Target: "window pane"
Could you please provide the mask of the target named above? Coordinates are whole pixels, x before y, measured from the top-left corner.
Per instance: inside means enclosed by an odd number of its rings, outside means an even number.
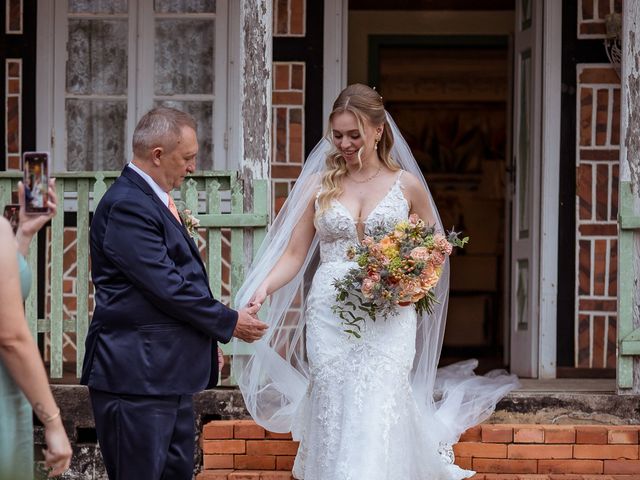
[[[215,0],[154,0],[154,10],[158,13],[215,13]]]
[[[100,13],[104,14],[123,13],[127,13],[128,9],[128,4],[127,0],[68,0],[68,11],[71,13]]]
[[[154,106],[165,106],[175,108],[190,113],[195,119],[197,123],[197,132],[199,151],[197,158],[197,170],[209,170],[213,168],[213,142],[212,138],[213,128],[213,102],[187,101],[157,101]]]
[[[214,94],[214,20],[172,19],[162,19],[156,21],[155,38],[155,75],[154,82],[156,95],[193,94]]]
[[[127,48],[128,28],[126,20],[85,20],[69,19],[68,62],[67,60],[66,84],[67,92],[73,94],[92,94],[111,95],[126,94],[127,88]]]
[[[69,171],[121,170],[125,161],[125,130],[127,110],[126,101],[116,101],[67,99],[66,104],[67,138],[67,167]]]

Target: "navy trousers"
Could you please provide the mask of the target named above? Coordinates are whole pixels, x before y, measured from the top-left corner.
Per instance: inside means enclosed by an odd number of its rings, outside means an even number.
[[[117,394],[96,390],[90,388],[90,396],[94,413],[97,436],[108,475],[110,480],[191,480],[193,475],[195,440],[195,431],[192,395],[148,396]]]

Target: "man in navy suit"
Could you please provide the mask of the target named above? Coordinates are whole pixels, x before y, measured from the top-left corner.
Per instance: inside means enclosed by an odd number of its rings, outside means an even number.
[[[195,436],[192,394],[217,384],[218,374],[217,341],[227,342],[234,336],[249,342],[259,339],[268,327],[255,317],[259,304],[236,312],[213,298],[205,268],[196,245],[183,226],[169,192],[181,185],[187,175],[194,172],[198,149],[195,120],[186,113],[171,108],[157,108],[147,113],[136,126],[133,139],[133,158],[99,203],[92,221],[90,238],[92,277],[95,287],[95,310],[88,334],[81,383],[89,386],[98,439],[110,480],[187,480],[192,478]]]

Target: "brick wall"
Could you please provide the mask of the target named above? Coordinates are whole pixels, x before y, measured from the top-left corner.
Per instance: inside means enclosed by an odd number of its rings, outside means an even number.
[[[619,150],[620,85],[618,77],[612,66],[578,65],[579,123],[577,158],[576,191],[578,208],[576,213],[577,233],[577,304],[576,367],[615,368],[616,354],[617,262],[617,197]]]
[[[615,11],[620,13],[622,9],[622,0],[578,0],[578,38],[603,38],[606,32],[605,23],[606,16]]]
[[[307,64],[302,61],[273,61],[272,126],[272,155],[271,162],[272,196],[272,216],[275,216],[286,199],[301,171],[304,159],[304,134],[306,109],[305,108],[305,94],[306,90],[305,79]],[[289,37],[304,39],[306,32],[306,0],[273,0],[273,25],[274,39]],[[274,45],[274,58],[278,53]]]
[[[23,92],[25,87],[24,60],[23,55],[17,55],[16,48],[7,48],[1,56],[5,65],[0,66],[0,70],[4,72],[3,84],[4,88],[0,89],[3,93],[5,98],[3,121],[5,128],[4,137],[0,143],[4,146],[5,170],[15,170],[20,168],[23,145],[23,139],[22,124],[24,120],[24,105]],[[5,17],[3,37],[5,42],[15,47],[20,47],[22,42],[27,42],[33,32],[25,32],[24,19],[24,4],[19,0],[5,0]]]
[[[305,62],[273,62],[273,78],[272,110],[273,114],[271,172],[273,199],[273,216],[277,212],[284,202],[301,171],[304,158],[304,123],[305,107],[304,103],[305,85]]]
[[[640,426],[544,425],[484,424],[469,429],[454,447],[457,464],[463,468],[476,470],[475,480],[636,480],[640,480],[639,434]],[[204,460],[202,472],[197,476],[197,480],[288,480],[293,478],[290,473],[297,447],[289,435],[275,434],[266,431],[250,420],[215,421],[205,425],[202,437]]]
[[[577,76],[576,169],[576,272],[575,349],[574,366],[585,368],[616,368],[617,258],[617,195],[620,134],[620,80],[614,68],[609,64],[577,64],[576,69]],[[614,12],[621,13],[621,0],[580,0],[578,4],[578,28],[577,35],[579,39],[605,39],[605,17]]]

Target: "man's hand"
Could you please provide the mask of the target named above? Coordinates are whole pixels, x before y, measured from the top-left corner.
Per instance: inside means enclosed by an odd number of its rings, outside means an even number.
[[[258,340],[263,336],[269,326],[258,319],[257,320],[256,314],[262,304],[256,303],[238,311],[238,320],[234,331],[233,336],[249,343]]]
[[[221,372],[225,364],[224,357],[224,355],[220,347],[217,348],[218,368],[219,372]]]

